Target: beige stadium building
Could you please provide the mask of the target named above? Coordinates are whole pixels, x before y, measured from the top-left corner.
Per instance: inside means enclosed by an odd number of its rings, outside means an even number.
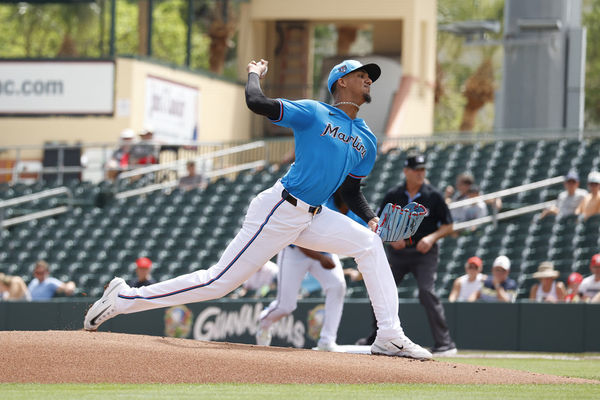
[[[0,61],[0,71],[4,76],[14,74],[17,85],[24,80],[23,73],[44,80],[55,70],[58,77],[64,74],[65,86],[72,79],[79,93],[69,93],[64,105],[42,99],[44,93],[40,85],[40,99],[0,96],[0,147],[23,146],[41,146],[48,141],[68,143],[116,143],[121,131],[128,128],[138,131],[149,125],[155,129],[155,137],[164,141],[233,142],[285,134],[247,110],[244,100],[245,69],[249,60],[264,58],[270,60],[269,73],[264,83],[265,92],[272,97],[301,98],[306,96],[330,102],[326,89],[313,94],[314,30],[320,25],[334,26],[337,34],[336,54],[323,58],[321,69],[325,80],[330,67],[344,58],[356,58],[362,61],[376,61],[382,68],[382,77],[373,87],[373,102],[362,109],[360,114],[379,137],[400,137],[430,135],[433,129],[433,94],[435,74],[436,22],[436,0],[380,0],[372,2],[361,0],[304,0],[299,2],[275,0],[252,0],[241,3],[238,21],[238,74],[241,82],[233,82],[205,72],[196,72],[139,58],[122,58],[101,62],[30,62]],[[360,31],[368,31],[371,41],[369,54],[353,54],[352,46]],[[5,151],[0,158],[11,157]],[[88,66],[88,76],[83,72]]]

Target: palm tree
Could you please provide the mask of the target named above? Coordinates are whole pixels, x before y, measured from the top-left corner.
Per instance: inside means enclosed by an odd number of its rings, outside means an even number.
[[[493,102],[495,89],[493,59],[497,46],[476,46],[474,53],[480,52],[482,61],[476,70],[466,67],[457,62],[464,53],[464,39],[444,32],[440,32],[438,42],[438,57],[442,51],[447,62],[437,62],[435,95],[436,107],[441,105],[443,96],[451,96],[452,88],[448,87],[446,80],[453,78],[460,84],[464,83],[462,94],[464,101],[459,130],[464,131],[470,131],[474,129],[476,117],[480,109],[488,102]],[[504,0],[438,0],[438,23],[445,24],[456,22],[474,20],[489,20],[502,21]],[[453,112],[444,114],[447,118],[449,114],[459,113],[458,106],[455,101]]]
[[[196,16],[202,21],[204,26],[207,26],[207,34],[210,38],[209,57],[209,68],[213,73],[222,74],[224,70],[227,53],[232,44],[231,40],[236,30],[236,12],[229,0],[216,0],[204,2],[200,8],[196,10]]]

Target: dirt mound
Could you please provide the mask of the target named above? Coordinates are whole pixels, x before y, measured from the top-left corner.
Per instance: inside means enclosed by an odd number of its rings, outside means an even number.
[[[591,381],[503,369],[433,361],[420,361],[391,357],[340,353],[328,353],[309,350],[259,346],[113,333],[76,331],[5,331],[0,333],[3,350],[0,354],[0,382],[73,383],[326,383],[432,383],[449,384],[598,383]]]

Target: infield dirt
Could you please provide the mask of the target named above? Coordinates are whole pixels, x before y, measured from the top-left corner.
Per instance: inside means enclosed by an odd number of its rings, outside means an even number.
[[[102,332],[68,331],[1,331],[0,338],[3,349],[0,353],[0,382],[41,383],[305,383],[336,383],[340,384],[363,383],[509,384],[599,383],[596,381],[547,375],[506,369],[434,361],[421,361],[392,357],[339,353],[328,353],[309,350],[215,342]]]

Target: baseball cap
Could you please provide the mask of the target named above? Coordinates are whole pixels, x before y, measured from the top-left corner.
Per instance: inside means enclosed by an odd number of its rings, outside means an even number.
[[[577,172],[575,171],[570,171],[565,175],[564,179],[565,181],[572,180],[579,181],[579,176]]]
[[[491,268],[496,267],[500,267],[509,272],[511,263],[508,257],[507,257],[503,255],[497,257],[494,261]]]
[[[138,268],[148,269],[151,268],[152,264],[152,262],[149,258],[145,257],[141,257],[136,260],[136,264]]]
[[[583,276],[580,274],[576,272],[574,272],[570,274],[567,280],[568,285],[569,284],[576,283],[581,283],[583,279]]]
[[[133,130],[128,128],[129,129],[124,129],[120,134],[120,138],[125,139],[131,139],[135,137],[135,134]]]
[[[332,87],[335,82],[340,78],[358,69],[361,69],[367,72],[372,82],[375,82],[379,77],[381,73],[381,69],[377,64],[371,63],[363,65],[362,63],[356,60],[346,60],[333,67],[329,74],[328,81],[328,87],[330,94],[332,91]]]
[[[592,256],[590,263],[590,267],[599,266],[600,266],[600,253]]]
[[[413,154],[409,154],[406,160],[405,161],[404,166],[408,168],[413,169],[425,168],[426,164],[426,160],[424,155],[417,153]]]
[[[600,183],[600,172],[596,171],[593,171],[588,174],[588,179],[587,177],[588,183]]]
[[[473,264],[477,266],[478,268],[482,268],[483,264],[482,259],[476,256],[472,256],[474,257],[470,257],[467,261],[467,264]]]
[[[145,125],[143,129],[140,132],[140,136],[144,136],[148,134],[153,134],[154,132],[154,130],[152,126],[150,125]]]

